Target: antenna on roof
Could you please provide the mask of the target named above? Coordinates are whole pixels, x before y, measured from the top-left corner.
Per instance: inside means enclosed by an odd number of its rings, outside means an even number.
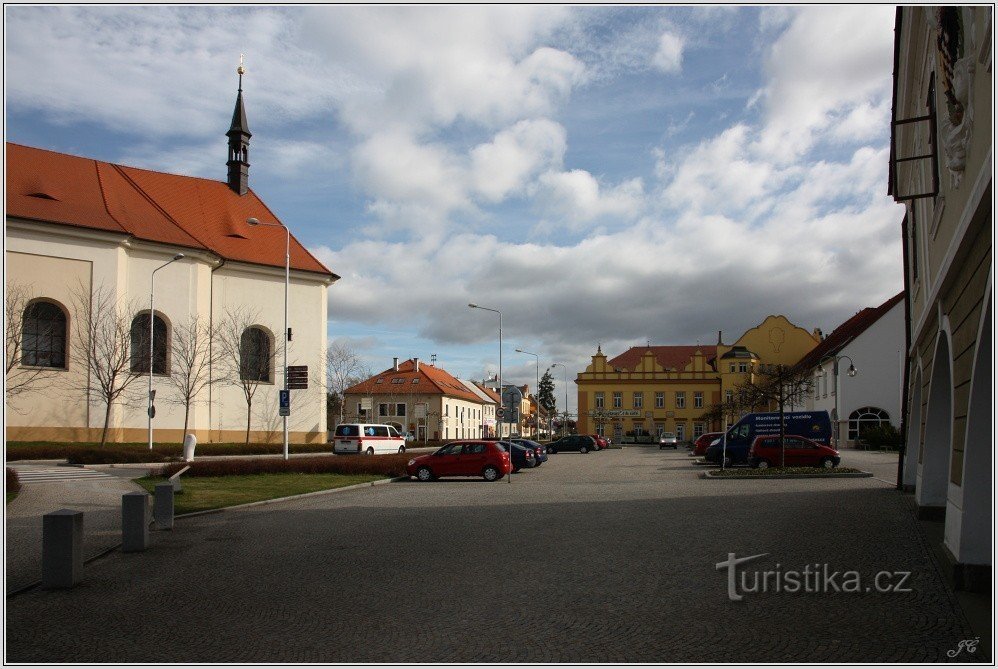
[[[436,365],[437,358],[437,354],[433,353],[435,354],[431,354],[431,360],[430,364],[434,366]]]

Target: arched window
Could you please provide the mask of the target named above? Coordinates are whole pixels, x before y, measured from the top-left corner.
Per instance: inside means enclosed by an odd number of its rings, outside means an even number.
[[[149,374],[149,331],[150,321],[148,311],[135,316],[132,322],[130,331],[131,339],[131,372],[139,374]],[[153,374],[168,374],[167,353],[169,349],[169,334],[165,319],[154,313],[153,318]]]
[[[251,381],[270,382],[272,378],[271,359],[271,337],[266,331],[258,327],[249,327],[242,333],[240,344],[240,379]]]
[[[864,407],[852,412],[849,417],[848,426],[848,439],[852,440],[856,440],[865,429],[890,422],[888,413],[881,409],[874,407]]]
[[[67,319],[64,311],[56,304],[46,301],[37,301],[28,305],[23,314],[22,325],[21,361],[23,365],[37,367],[66,368]]]

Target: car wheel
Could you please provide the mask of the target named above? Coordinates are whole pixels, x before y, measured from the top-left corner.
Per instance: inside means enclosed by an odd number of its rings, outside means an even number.
[[[407,448],[403,445],[402,444],[399,448],[398,452],[401,453],[405,453],[406,449]]]
[[[764,460],[759,460],[755,465],[756,468],[761,469],[766,469],[770,467],[770,465],[768,461]]]
[[[579,450],[580,454],[586,454],[590,451],[589,450],[586,445],[582,445]]]
[[[375,454],[374,448],[373,447],[369,447],[366,451],[366,455],[367,455],[371,456]]]
[[[831,458],[822,458],[821,464],[820,462],[822,468],[828,469],[832,469],[835,465]]]
[[[723,466],[726,468],[731,466],[732,462],[730,457],[724,457],[723,460]]]
[[[495,467],[490,465],[485,468],[482,473],[483,478],[487,481],[495,481],[500,478],[500,474],[499,470]]]
[[[512,473],[520,473],[518,472],[522,469],[518,467],[515,467],[512,469]]]
[[[424,482],[431,481],[433,477],[432,471],[427,467],[423,466],[418,469],[416,473],[416,478],[420,481]]]

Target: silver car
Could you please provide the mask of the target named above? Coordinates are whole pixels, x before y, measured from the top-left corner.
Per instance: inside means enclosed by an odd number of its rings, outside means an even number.
[[[659,439],[659,449],[670,448],[677,449],[678,447],[676,436],[674,433],[668,432],[663,432]]]

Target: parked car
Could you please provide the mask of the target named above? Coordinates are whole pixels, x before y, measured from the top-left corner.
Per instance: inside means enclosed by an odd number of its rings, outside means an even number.
[[[406,449],[404,438],[394,426],[382,424],[339,424],[333,432],[333,453],[338,454],[363,454],[372,455],[380,453],[404,453]]]
[[[597,450],[602,450],[610,447],[610,443],[609,439],[602,436],[593,434],[588,436],[591,436],[596,444]]]
[[[678,449],[678,444],[677,439],[675,434],[670,432],[663,432],[659,438],[659,449],[669,448]]]
[[[535,456],[532,449],[523,446],[510,441],[496,442],[511,455],[512,472],[516,473],[523,469],[533,468],[536,464]]]
[[[474,440],[448,443],[433,453],[411,459],[407,465],[407,473],[421,481],[427,481],[446,476],[481,476],[487,481],[495,481],[510,473],[512,469],[510,455],[498,442]]]
[[[713,432],[709,433],[706,433],[702,435],[695,440],[692,453],[695,455],[703,456],[710,445],[715,439],[719,439],[723,434],[719,432]]]
[[[547,461],[547,457],[546,448],[537,442],[527,439],[511,439],[512,442],[533,450],[534,454],[535,464],[534,466],[540,466],[542,463]]]
[[[709,462],[720,464],[724,449],[727,464],[747,464],[750,448],[756,437],[763,435],[778,435],[780,431],[779,412],[747,413],[733,426],[727,431],[726,444],[720,439],[714,440],[705,452],[705,459]],[[829,444],[831,437],[831,422],[827,411],[784,412],[784,434],[799,435],[819,443]]]
[[[597,449],[594,439],[587,435],[568,435],[550,443],[547,447],[548,454],[554,454],[560,451],[577,451],[584,454]]]
[[[840,455],[838,451],[831,447],[797,435],[789,435],[784,438],[785,449],[784,454],[784,465],[788,467],[812,467],[833,468],[838,466],[840,462]],[[766,468],[780,465],[781,457],[780,439],[778,435],[757,436],[750,449],[748,461],[751,467]]]

